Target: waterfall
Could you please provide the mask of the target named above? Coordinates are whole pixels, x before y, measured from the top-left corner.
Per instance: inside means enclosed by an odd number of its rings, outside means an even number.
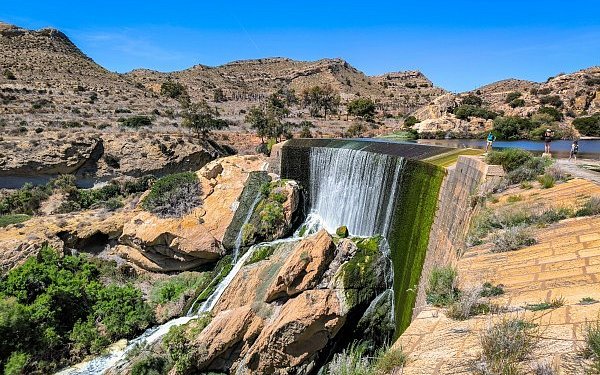
[[[251,218],[253,213],[256,206],[261,200],[261,193],[259,189],[256,196],[249,209],[239,230],[238,234],[236,238],[234,250],[233,255],[233,261],[236,262],[239,256],[239,252],[242,245],[243,235],[244,226],[248,223]]]
[[[325,228],[330,232],[334,232],[336,228],[343,225],[347,226],[351,235],[358,236],[370,236],[376,234],[387,236],[394,205],[397,186],[405,159],[399,157],[352,149],[320,147],[312,147],[309,153],[309,194],[310,204],[309,213],[320,217]]]

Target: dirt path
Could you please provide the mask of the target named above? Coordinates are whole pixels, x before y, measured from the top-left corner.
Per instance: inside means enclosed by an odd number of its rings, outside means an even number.
[[[597,184],[600,184],[600,172],[596,172],[585,168],[582,166],[593,166],[599,170],[600,170],[600,163],[594,160],[582,159],[575,161],[570,161],[567,159],[556,159],[556,164],[565,170],[573,176],[585,179],[592,181]]]

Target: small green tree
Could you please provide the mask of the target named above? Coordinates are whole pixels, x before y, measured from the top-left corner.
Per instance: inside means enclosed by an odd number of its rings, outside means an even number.
[[[257,135],[257,136],[261,138],[261,143],[264,143],[264,139],[268,137],[270,133],[269,126],[269,121],[265,112],[262,108],[256,106],[252,106],[248,111],[245,117],[245,122],[249,123],[252,129],[254,129]]]
[[[160,94],[178,100],[189,101],[189,96],[187,90],[183,84],[175,82],[169,79],[161,84]]]
[[[416,117],[411,115],[411,116],[406,117],[404,121],[404,125],[407,127],[411,127],[420,122]]]
[[[523,95],[519,92],[512,92],[508,94],[507,95],[505,99],[505,103],[508,104],[515,100],[516,99],[520,98]]]
[[[483,101],[479,96],[471,94],[469,94],[463,98],[461,102],[461,104],[466,105],[470,105],[478,107],[482,105]]]
[[[219,103],[217,102],[222,102],[227,101],[227,99],[222,89],[220,88],[215,88],[213,92],[213,101]]]
[[[217,130],[225,128],[229,126],[229,122],[219,118],[219,111],[215,108],[211,108],[206,101],[202,100],[200,102],[190,103],[185,106],[182,114],[183,118],[183,126],[184,126],[195,132],[198,138],[205,137],[213,130]]]
[[[309,108],[310,115],[314,117],[318,116],[322,109],[324,116],[327,120],[327,112],[336,113],[340,103],[340,95],[335,91],[331,85],[327,84],[323,86],[315,86],[303,90],[301,97],[303,106]]]
[[[362,118],[368,121],[372,121],[374,117],[376,109],[375,104],[370,98],[358,98],[349,102],[347,106],[348,113],[354,116]]]

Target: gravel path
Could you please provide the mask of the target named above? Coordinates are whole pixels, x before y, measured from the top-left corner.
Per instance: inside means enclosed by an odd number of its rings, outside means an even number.
[[[580,159],[576,161],[570,161],[567,159],[557,159],[556,164],[558,165],[572,175],[572,176],[586,179],[594,182],[600,185],[600,172],[596,172],[582,167],[585,165],[590,165],[594,166],[600,170],[600,162],[596,161],[597,160]]]

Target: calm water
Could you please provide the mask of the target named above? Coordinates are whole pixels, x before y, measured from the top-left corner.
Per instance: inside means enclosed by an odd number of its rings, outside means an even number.
[[[466,148],[478,148],[485,149],[486,144],[486,140],[470,139],[459,139],[433,140],[419,139],[417,143],[429,144],[449,147]],[[496,141],[493,145],[494,149],[515,148],[519,148],[530,151],[537,154],[542,154],[544,151],[544,141],[537,141],[522,140],[518,141]],[[600,140],[579,140],[579,153],[578,157],[600,160]],[[554,157],[568,157],[571,147],[572,141],[568,140],[556,140],[551,142],[551,152]]]

